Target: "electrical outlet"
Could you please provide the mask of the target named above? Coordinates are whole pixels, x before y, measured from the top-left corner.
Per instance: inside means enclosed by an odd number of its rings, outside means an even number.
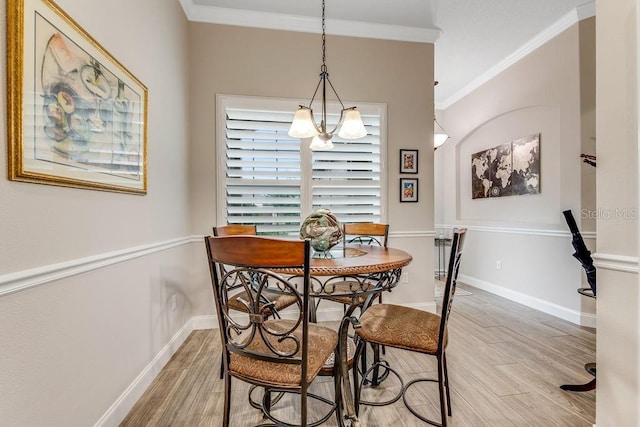
[[[497,260],[496,263],[496,268],[497,270],[501,270],[502,268],[502,262],[501,260]]]
[[[178,295],[174,294],[170,297],[170,309],[173,311],[175,311],[177,307],[177,296]]]
[[[402,283],[408,283],[409,281],[409,274],[408,272],[404,272],[403,274],[402,272]]]

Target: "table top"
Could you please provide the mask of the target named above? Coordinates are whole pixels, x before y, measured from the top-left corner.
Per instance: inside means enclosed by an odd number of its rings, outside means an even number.
[[[325,256],[317,253],[313,254],[311,261],[310,270],[312,276],[357,275],[389,271],[401,268],[409,264],[412,260],[412,256],[403,250],[376,246],[356,244],[345,247],[340,246],[330,251],[330,255]],[[289,274],[300,274],[299,269],[287,269],[282,272]]]

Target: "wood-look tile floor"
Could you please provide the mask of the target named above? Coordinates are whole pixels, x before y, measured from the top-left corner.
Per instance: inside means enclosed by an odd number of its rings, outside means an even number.
[[[591,427],[595,421],[595,391],[576,393],[559,389],[560,384],[583,384],[591,379],[583,364],[595,361],[595,330],[581,327],[474,288],[467,288],[473,295],[457,296],[454,302],[449,331],[450,341],[447,356],[451,388],[452,412],[449,422],[452,427],[554,426]],[[219,378],[220,344],[217,330],[199,330],[192,333],[126,417],[120,426],[220,426],[222,421],[223,383]],[[421,426],[426,425],[409,413],[401,400],[391,405],[383,407],[361,406],[360,418],[362,426]],[[405,380],[435,374],[435,358],[387,348],[386,358],[403,374]],[[233,383],[231,427],[252,426],[264,421],[259,412],[247,404],[248,385],[234,379]],[[408,399],[428,417],[438,419],[438,397],[433,382],[413,387]],[[313,392],[332,396],[332,378],[318,378],[312,387]],[[388,380],[381,390],[369,390],[365,393],[391,393],[396,380]],[[337,426],[333,416],[325,425]],[[292,412],[293,405],[284,404],[285,410]],[[312,414],[322,410],[311,405]]]

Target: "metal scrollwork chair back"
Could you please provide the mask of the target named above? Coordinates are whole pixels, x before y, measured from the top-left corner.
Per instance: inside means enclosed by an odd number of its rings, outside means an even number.
[[[310,274],[310,241],[291,241],[254,236],[237,236],[219,237],[207,236],[205,240],[212,281],[215,303],[223,349],[223,373],[225,393],[223,426],[228,426],[230,421],[231,379],[235,378],[266,390],[260,408],[275,425],[293,425],[290,420],[284,421],[277,419],[272,413],[272,393],[292,393],[299,396],[301,400],[299,425],[306,426],[319,425],[329,419],[334,411],[338,417],[337,402],[341,401],[337,373],[339,366],[335,364],[335,399],[330,399],[308,393],[308,387],[320,372],[325,361],[332,355],[336,356],[338,338],[336,331],[309,322],[310,306],[309,298]],[[265,316],[265,307],[261,296],[267,292],[292,296],[295,300],[287,320]],[[308,422],[307,398],[313,398],[330,408],[319,420]],[[243,301],[244,310],[239,312],[229,306],[230,294],[240,288],[244,289],[247,300]],[[300,268],[305,274],[298,276],[280,275],[276,270],[284,268]]]
[[[287,294],[271,293],[268,290],[261,295],[260,301],[263,305],[263,311],[266,316],[272,315],[279,318],[278,311],[283,309],[295,303],[295,299],[291,295]],[[213,227],[214,236],[219,237],[241,235],[256,235],[257,229],[255,225],[233,224],[227,226]],[[230,299],[229,302],[230,307],[240,311],[246,311],[246,302],[249,298],[247,292],[256,292],[252,287],[242,289],[239,293],[234,294]]]
[[[290,294],[284,294],[272,293],[267,290],[261,294],[258,300],[262,306],[262,311],[265,317],[272,316],[279,317],[278,312],[295,303],[295,298]],[[247,302],[256,297],[255,290],[252,286],[245,287],[237,283],[237,291],[228,297],[228,306],[232,309],[243,312],[247,311]],[[217,237],[233,236],[238,235],[251,235],[255,236],[257,233],[257,229],[256,225],[242,224],[231,224],[223,226],[213,226],[213,235]],[[223,368],[221,365],[220,378],[223,379]],[[220,265],[220,268],[224,269],[225,265]],[[251,299],[247,294],[252,293]]]

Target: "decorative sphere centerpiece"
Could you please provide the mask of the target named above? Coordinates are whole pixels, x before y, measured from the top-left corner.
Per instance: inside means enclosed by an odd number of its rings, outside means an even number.
[[[311,212],[303,222],[300,229],[300,238],[304,239],[309,238],[311,246],[318,252],[326,252],[341,241],[342,237],[342,232],[340,224],[337,218],[332,214],[330,210],[323,208],[318,208]]]

